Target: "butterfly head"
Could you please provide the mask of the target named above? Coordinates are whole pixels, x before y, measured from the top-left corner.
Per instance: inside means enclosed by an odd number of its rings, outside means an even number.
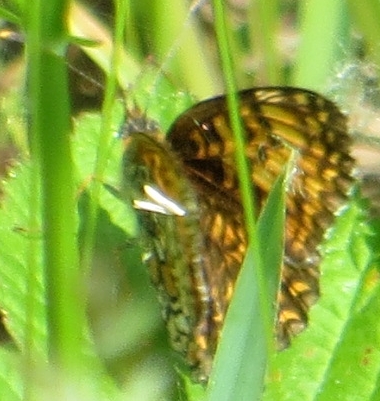
[[[124,188],[134,208],[138,210],[168,215],[182,216],[186,215],[186,210],[171,192],[171,187],[170,182],[172,178],[169,173],[168,175],[170,162],[167,161],[167,150],[156,141],[150,133],[133,132],[127,134],[124,138],[125,151],[124,152]]]
[[[124,122],[120,130],[120,137],[125,138],[135,133],[145,133],[149,135],[155,136],[160,134],[159,130],[159,126],[158,122],[154,120],[149,118],[136,104],[133,108],[127,110]]]

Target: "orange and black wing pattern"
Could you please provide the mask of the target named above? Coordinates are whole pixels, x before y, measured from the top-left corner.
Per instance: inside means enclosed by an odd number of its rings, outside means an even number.
[[[226,311],[233,293],[235,282],[247,249],[247,238],[235,161],[235,147],[229,119],[226,97],[219,97],[201,102],[185,112],[173,123],[165,139],[158,133],[130,132],[125,137],[124,172],[126,192],[138,211],[146,250],[144,257],[150,268],[153,281],[158,288],[164,315],[173,347],[183,355],[194,370],[196,380],[207,381]],[[240,114],[245,134],[246,155],[250,162],[251,175],[257,204],[262,207],[276,178],[288,167],[289,174],[286,201],[285,250],[278,301],[277,337],[279,348],[287,347],[291,336],[301,331],[307,325],[307,311],[319,296],[318,278],[320,257],[318,247],[337,210],[344,204],[353,182],[352,173],[354,162],[350,155],[351,140],[347,132],[345,117],[332,102],[317,94],[306,90],[287,87],[268,87],[245,90],[239,93]]]

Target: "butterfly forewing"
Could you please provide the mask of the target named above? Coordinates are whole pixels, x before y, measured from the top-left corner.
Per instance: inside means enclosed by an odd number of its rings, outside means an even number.
[[[185,216],[167,215],[140,210],[153,279],[159,289],[161,301],[173,346],[185,356],[201,381],[207,379],[226,311],[232,296],[235,282],[247,248],[247,239],[235,160],[235,149],[225,96],[199,103],[180,116],[170,128],[165,141],[142,134],[129,134],[126,140],[125,175],[134,192],[132,198],[144,197],[143,184],[149,183],[186,210]],[[239,92],[240,112],[246,138],[246,155],[250,162],[252,182],[259,207],[263,204],[275,180],[285,167],[291,170],[287,190],[286,209],[285,254],[278,303],[277,339],[280,348],[288,344],[290,336],[302,330],[307,322],[306,312],[318,297],[319,255],[318,248],[326,229],[331,225],[335,213],[345,200],[352,181],[353,160],[349,155],[350,139],[347,133],[345,118],[333,103],[312,92],[293,88],[259,88]]]

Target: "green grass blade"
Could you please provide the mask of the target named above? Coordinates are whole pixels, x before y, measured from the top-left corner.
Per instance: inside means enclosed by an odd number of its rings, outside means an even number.
[[[58,56],[65,50],[66,39],[65,19],[69,4],[61,1],[52,1],[47,5],[37,1],[28,7],[26,45],[28,69],[28,99],[30,123],[30,138],[32,163],[32,196],[36,197],[37,174],[41,174],[42,212],[42,226],[44,242],[44,261],[45,269],[48,335],[48,351],[50,363],[57,364],[66,375],[82,366],[83,332],[85,317],[85,299],[80,295],[79,286],[81,282],[75,233],[77,226],[73,169],[71,156],[69,104],[66,66]],[[31,211],[33,225],[31,229],[35,229],[36,206]],[[30,271],[30,276],[34,276],[34,271]],[[30,291],[35,291],[33,286]]]
[[[107,82],[105,90],[105,97],[102,109],[102,119],[100,127],[100,134],[97,141],[98,147],[95,162],[93,166],[93,178],[90,185],[90,197],[88,215],[86,223],[83,248],[82,249],[82,261],[84,269],[89,272],[92,260],[92,255],[96,226],[99,199],[104,180],[104,172],[109,161],[110,151],[112,143],[113,127],[112,128],[113,111],[117,86],[117,73],[121,59],[121,55],[124,39],[124,31],[126,14],[127,10],[125,1],[115,1],[116,11],[115,34],[110,73],[107,78]]]
[[[267,366],[267,346],[266,329],[261,315],[259,289],[252,250],[250,249],[247,254],[235,288],[235,292],[228,311],[208,388],[208,401],[246,400],[260,400],[263,391],[264,379]],[[285,211],[284,194],[284,178],[282,175],[276,182],[269,196],[268,201],[261,214],[258,223],[258,240],[262,245],[262,258],[265,270],[269,295],[272,301],[271,319],[273,323],[275,319],[275,307],[279,281],[279,275],[283,254],[283,236]],[[273,341],[272,335],[269,341]]]

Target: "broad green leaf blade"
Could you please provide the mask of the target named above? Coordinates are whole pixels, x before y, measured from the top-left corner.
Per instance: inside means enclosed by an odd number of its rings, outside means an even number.
[[[368,236],[368,230],[364,223],[360,203],[356,198],[341,214],[323,247],[323,261],[321,265],[321,299],[311,310],[309,317],[309,328],[293,340],[292,347],[272,357],[264,401],[283,400],[301,401],[340,400],[355,400],[370,399],[379,370],[380,362],[380,354],[378,348],[380,333],[378,322],[379,302],[379,286],[377,277],[372,285],[368,285],[368,278],[372,269],[369,264],[370,252],[365,240]]]
[[[207,401],[240,400],[259,400],[263,391],[265,374],[268,357],[268,342],[266,338],[265,329],[259,302],[257,279],[254,271],[255,265],[253,251],[249,249],[246,256],[227,315],[210,380]],[[276,182],[269,196],[268,201],[259,219],[258,226],[259,241],[261,248],[263,265],[268,268],[268,289],[274,306],[278,287],[279,273],[282,259],[283,245],[284,215],[284,179],[282,175]],[[274,322],[275,311],[273,307],[272,321]]]
[[[41,357],[46,358],[46,317],[45,294],[42,276],[42,231],[30,232],[28,226],[29,182],[30,170],[27,165],[20,165],[14,171],[10,179],[3,184],[4,192],[4,199],[0,215],[0,242],[2,246],[0,252],[0,294],[1,306],[7,314],[6,326],[17,346],[23,349],[26,324],[27,324],[26,308],[27,294],[26,282],[27,272],[28,248],[30,240],[36,242],[36,247],[40,250],[36,256],[38,264],[41,268],[35,272],[34,278],[37,284],[38,291],[34,294],[35,300],[33,307],[34,317],[32,324],[34,346]]]

